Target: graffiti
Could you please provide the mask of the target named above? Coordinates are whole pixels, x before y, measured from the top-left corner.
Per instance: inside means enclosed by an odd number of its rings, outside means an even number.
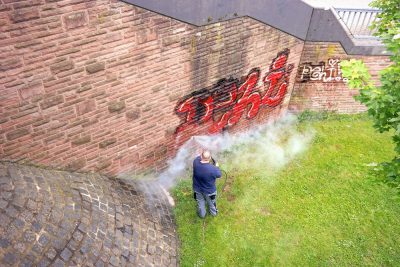
[[[325,61],[314,65],[309,62],[302,64],[299,68],[297,79],[300,82],[316,81],[323,82],[347,82],[347,78],[342,78],[342,73],[340,67],[340,59],[329,59],[326,66]]]
[[[196,91],[183,98],[177,105],[175,109],[176,114],[182,118],[182,122],[176,129],[177,133],[183,131],[187,126],[195,124],[202,124],[211,121],[211,127],[208,129],[209,133],[216,133],[221,131],[238,123],[243,116],[249,119],[255,118],[262,106],[275,107],[281,103],[285,96],[287,90],[290,74],[293,69],[293,64],[287,64],[290,50],[286,49],[277,54],[269,67],[262,80],[260,81],[261,71],[259,68],[252,69],[245,78],[240,79],[229,78],[225,78],[218,81],[214,86]],[[261,82],[262,86],[257,86]]]

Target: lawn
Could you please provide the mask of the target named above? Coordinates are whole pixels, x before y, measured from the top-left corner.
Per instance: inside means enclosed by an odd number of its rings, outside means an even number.
[[[220,166],[228,172],[228,179],[222,192],[224,178],[218,182],[219,194],[218,203],[219,215],[214,218],[208,215],[204,221],[195,214],[196,203],[192,198],[190,179],[183,179],[174,190],[176,220],[180,239],[180,266],[398,266],[400,261],[400,206],[399,193],[373,175],[374,163],[393,158],[393,146],[389,135],[376,133],[372,127],[372,122],[364,116],[330,116],[326,119],[301,122],[296,127],[301,131],[311,128],[316,132],[307,150],[297,156],[283,167],[275,170],[266,167],[249,168],[247,164],[230,166],[228,159]]]

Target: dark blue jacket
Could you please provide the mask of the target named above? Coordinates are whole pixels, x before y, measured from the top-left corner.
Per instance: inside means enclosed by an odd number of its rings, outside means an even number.
[[[193,190],[200,193],[211,194],[216,192],[216,187],[215,183],[216,179],[221,177],[221,172],[219,168],[215,166],[210,163],[200,163],[201,158],[198,155],[193,162]]]

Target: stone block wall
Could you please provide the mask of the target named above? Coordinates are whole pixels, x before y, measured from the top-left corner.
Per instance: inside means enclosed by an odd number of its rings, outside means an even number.
[[[370,56],[348,55],[339,43],[315,42],[306,42],[299,67],[296,76],[296,80],[290,102],[290,109],[297,112],[305,110],[320,111],[332,111],[340,113],[356,113],[366,111],[366,107],[354,99],[354,95],[358,94],[358,90],[350,90],[342,77],[339,64],[341,60],[350,59],[362,59],[368,68],[372,78],[379,85],[379,71],[390,65],[390,61],[388,56]]]
[[[216,133],[226,130],[239,131],[277,116],[287,109],[303,47],[303,41],[248,17],[238,18],[218,23],[197,27],[116,0],[63,0],[59,1],[41,0],[21,1],[1,0],[0,23],[0,159],[23,161],[59,168],[115,174],[127,171],[159,170],[165,166],[167,158],[172,157],[180,145],[192,135]]]

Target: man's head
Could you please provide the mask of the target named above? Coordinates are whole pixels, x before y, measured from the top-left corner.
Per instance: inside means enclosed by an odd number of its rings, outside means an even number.
[[[204,163],[209,163],[211,158],[211,154],[209,150],[203,150],[202,154],[201,155],[201,162]]]

